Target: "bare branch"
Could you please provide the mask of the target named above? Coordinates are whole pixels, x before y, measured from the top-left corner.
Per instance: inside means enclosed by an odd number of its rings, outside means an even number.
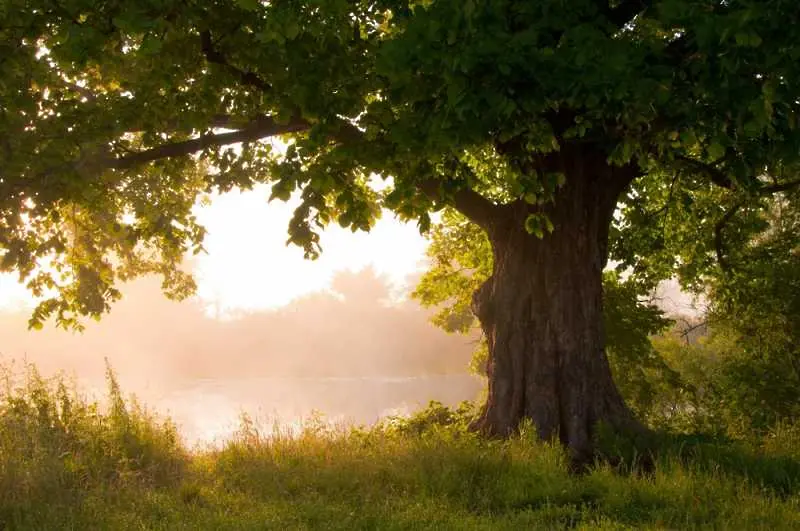
[[[705,327],[709,324],[707,320],[703,320],[699,322],[693,324],[685,318],[680,320],[684,322],[685,326],[680,332],[680,336],[684,339],[688,346],[691,342],[691,335],[697,330]]]

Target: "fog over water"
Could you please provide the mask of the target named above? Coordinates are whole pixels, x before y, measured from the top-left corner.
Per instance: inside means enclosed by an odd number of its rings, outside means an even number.
[[[33,362],[45,376],[61,371],[74,375],[81,389],[98,397],[104,393],[104,358],[109,360],[125,393],[134,393],[140,401],[175,420],[189,443],[219,440],[235,430],[241,411],[268,425],[275,419],[290,426],[316,411],[337,422],[371,423],[383,415],[412,411],[434,399],[451,405],[478,396],[483,382],[466,371],[473,347],[472,339],[444,333],[429,323],[430,313],[412,301],[390,302],[390,285],[369,268],[358,273],[340,272],[334,277],[330,291],[305,296],[277,310],[256,311],[222,320],[209,317],[201,301],[171,302],[162,296],[157,279],[145,278],[123,286],[124,297],[100,323],[89,322],[83,335],[62,331],[50,324],[42,331],[28,332],[26,311],[0,311],[0,361],[7,366],[11,360]]]

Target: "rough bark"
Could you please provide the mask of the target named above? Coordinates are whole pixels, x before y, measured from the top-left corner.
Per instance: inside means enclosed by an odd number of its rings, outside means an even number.
[[[602,420],[620,429],[639,429],[639,425],[625,404],[613,382],[604,347],[602,308],[602,272],[607,260],[608,231],[618,197],[634,175],[632,168],[611,168],[603,155],[574,149],[563,150],[552,163],[566,174],[566,184],[558,192],[554,203],[541,207],[555,225],[555,231],[541,239],[524,231],[524,220],[535,208],[520,202],[502,208],[488,231],[494,254],[493,276],[473,295],[473,310],[481,322],[489,347],[487,370],[489,381],[488,399],[475,426],[487,435],[504,436],[512,434],[524,419],[532,419],[540,437],[547,440],[557,437],[570,451],[574,462],[587,462],[593,455],[593,432],[597,423]]]

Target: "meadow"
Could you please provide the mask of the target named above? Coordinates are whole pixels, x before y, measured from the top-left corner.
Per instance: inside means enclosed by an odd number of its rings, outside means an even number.
[[[409,418],[391,418],[374,427],[329,426],[322,418],[308,420],[301,432],[292,433],[242,417],[237,435],[219,447],[187,448],[174,424],[123,394],[111,369],[107,374],[108,392],[102,404],[86,398],[67,378],[44,379],[30,366],[21,380],[7,371],[0,395],[0,529],[165,529],[343,529],[707,529],[800,529],[800,426],[780,425],[764,437],[738,441],[695,435],[660,434],[652,447],[654,467],[639,467],[644,455],[623,439],[600,436],[602,455],[586,474],[570,474],[565,453],[558,445],[537,440],[530,426],[509,440],[484,440],[464,429],[472,409],[468,403],[454,410],[435,404]]]

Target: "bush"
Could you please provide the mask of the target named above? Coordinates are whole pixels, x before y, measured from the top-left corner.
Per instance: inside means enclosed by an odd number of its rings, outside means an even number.
[[[61,376],[45,380],[32,365],[24,365],[22,375],[15,374],[12,367],[3,367],[4,385],[0,393],[0,514],[10,518],[44,505],[74,505],[88,492],[97,489],[114,489],[132,484],[160,487],[170,486],[180,479],[187,462],[187,456],[181,444],[176,428],[171,422],[159,420],[133,400],[126,402],[121,395],[115,375],[111,369],[107,368],[108,408],[103,407],[80,396],[74,384]]]

